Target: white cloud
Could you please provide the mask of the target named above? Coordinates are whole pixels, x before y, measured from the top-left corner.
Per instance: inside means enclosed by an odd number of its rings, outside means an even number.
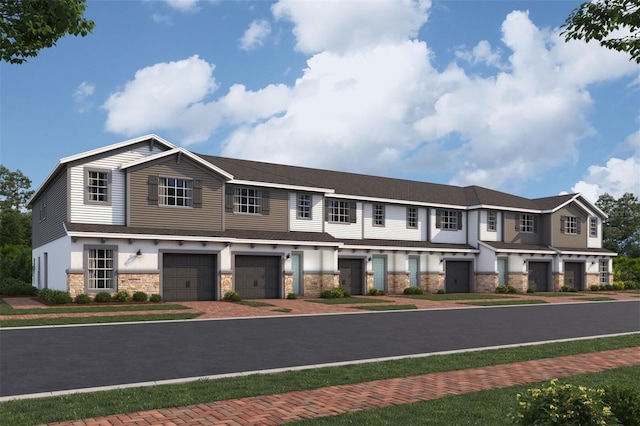
[[[241,49],[245,50],[249,50],[263,44],[263,40],[271,33],[271,29],[270,25],[267,21],[263,20],[257,20],[252,22],[242,36],[239,41]]]
[[[168,4],[170,8],[182,12],[187,12],[194,11],[197,7],[198,0],[163,0]]]
[[[82,82],[77,88],[73,95],[74,100],[76,104],[76,111],[80,113],[84,113],[89,111],[93,104],[88,100],[93,96],[95,91],[95,87],[93,84],[86,82]]]
[[[456,57],[463,59],[472,64],[483,64],[501,69],[506,69],[505,65],[501,63],[501,53],[500,49],[493,49],[490,43],[486,40],[481,40],[472,50],[460,49],[455,52]]]
[[[170,17],[166,15],[157,13],[153,13],[151,17],[154,22],[156,23],[169,25],[173,25],[173,23]]]

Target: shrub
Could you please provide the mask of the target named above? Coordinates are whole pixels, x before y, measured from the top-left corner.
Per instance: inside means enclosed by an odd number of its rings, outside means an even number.
[[[229,291],[224,294],[223,299],[224,301],[237,302],[241,301],[241,296],[240,298],[239,294],[234,291]]]
[[[140,291],[138,291],[133,294],[132,299],[135,302],[145,302],[148,300],[148,296],[147,293]]]
[[[528,288],[527,291],[527,293],[535,293],[535,290],[532,288]]]
[[[421,288],[417,286],[410,286],[412,287],[408,287],[403,290],[403,294],[408,295],[414,295],[423,294],[423,292]]]
[[[552,379],[548,386],[540,388],[529,388],[525,394],[517,394],[517,407],[515,413],[510,413],[510,418],[515,424],[534,425],[560,424],[565,425],[597,425],[616,424],[616,419],[610,407],[605,404],[602,399],[604,393],[604,389],[592,389],[581,386],[574,386],[570,384],[559,384],[557,379]]]
[[[499,285],[498,287],[497,285],[495,292],[498,293],[516,293],[517,291],[515,287],[511,286],[509,286]]]
[[[64,304],[71,303],[72,299],[70,295],[66,292],[61,291],[57,290],[54,290],[53,294],[53,298],[51,302],[51,303],[56,304]]]
[[[19,279],[11,277],[5,277],[4,279],[0,279],[0,296],[34,296],[38,294],[38,289],[30,284],[23,281]]]
[[[347,298],[352,296],[351,295],[351,294],[349,290],[343,289],[343,297]]]
[[[44,301],[48,303],[52,303],[53,297],[53,290],[45,288],[46,289],[40,289],[38,292],[38,297]]]
[[[13,278],[23,282],[31,282],[32,276],[32,252],[30,247],[9,244],[5,244],[0,249],[0,278]]]
[[[577,292],[577,290],[576,288],[572,286],[567,286],[565,285],[560,288],[561,292]]]
[[[335,287],[329,290],[324,290],[320,293],[320,297],[329,299],[346,297],[345,296],[345,292],[342,288],[338,287]],[[350,298],[350,294],[349,292],[349,296]]]
[[[624,281],[624,286],[626,290],[640,289],[640,282],[628,281]]]
[[[294,293],[288,293],[286,297],[286,298],[290,300],[294,300],[297,299],[297,295]]]
[[[622,282],[614,282],[612,286],[613,290],[617,290],[617,291],[626,289],[625,288],[625,284]]]
[[[369,288],[368,295],[371,296],[381,296],[385,295],[385,292],[382,290],[375,288],[371,288],[370,290]]]
[[[112,297],[110,293],[108,292],[100,292],[95,295],[94,300],[97,303],[107,303],[112,301]]]
[[[80,294],[76,296],[74,301],[78,304],[90,303],[92,301],[91,297],[87,294]]]
[[[444,289],[440,289],[435,293],[440,294],[445,294],[445,290]]]
[[[600,291],[600,286],[598,285],[591,285],[590,288],[591,291]]]
[[[162,297],[158,294],[152,294],[149,299],[151,302],[155,303],[159,303],[162,301]]]
[[[517,293],[517,289],[515,287],[508,285],[507,288],[507,293]]]
[[[640,388],[631,385],[616,384],[603,387],[605,392],[602,399],[604,403],[611,407],[611,410],[621,424],[627,426],[640,426]]]
[[[131,298],[130,294],[126,291],[119,291],[114,295],[113,296],[113,301],[115,301],[123,303],[131,300]]]

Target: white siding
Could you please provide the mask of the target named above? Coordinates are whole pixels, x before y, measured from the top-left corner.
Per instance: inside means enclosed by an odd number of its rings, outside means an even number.
[[[431,242],[438,243],[466,244],[467,225],[466,216],[467,212],[462,212],[462,230],[445,230],[436,228],[436,213],[437,209],[431,207],[430,212],[430,228]],[[469,226],[475,226],[475,224],[469,224]]]
[[[586,227],[587,237],[588,235],[587,242],[587,248],[602,248],[602,221],[598,216],[593,216],[597,221],[597,237],[591,237],[590,230],[590,218],[587,219]]]
[[[362,211],[363,207],[361,202],[356,202],[356,223],[339,223],[325,222],[325,231],[336,238],[353,239],[362,239],[362,230],[363,228],[362,224],[363,216]]]
[[[479,213],[479,224],[480,240],[485,241],[502,241],[502,212],[496,211],[496,231],[487,231],[487,222],[488,210],[480,210]],[[470,226],[472,226],[473,219],[470,216]],[[475,223],[473,226],[475,227]]]
[[[163,151],[156,146],[151,152],[147,146],[141,146],[136,149],[74,166],[70,168],[70,222],[121,225],[125,225],[125,173],[117,169],[122,165]],[[85,184],[84,173],[86,168],[107,169],[112,171],[111,184],[111,205],[103,206],[92,204],[85,204],[84,199]]]
[[[296,214],[297,200],[297,193],[291,192],[289,195],[289,224],[290,231],[315,232],[322,232],[323,219],[323,197],[320,195],[312,195],[312,208],[311,219],[298,219]]]
[[[32,255],[34,262],[33,286],[38,287],[38,273],[40,273],[40,288],[44,288],[45,282],[45,272],[44,253],[48,253],[48,289],[67,291],[67,275],[66,271],[70,266],[70,257],[71,243],[70,238],[65,236],[37,248],[33,250]],[[40,270],[38,270],[38,257],[39,259]]]
[[[476,267],[478,272],[493,273],[497,272],[497,256],[496,252],[484,246],[479,245],[480,252],[477,258]]]
[[[373,204],[367,203],[364,206],[364,238],[369,239],[381,239],[411,241],[422,241],[426,240],[426,209],[422,208],[418,208],[418,229],[407,229],[407,207],[396,205],[385,205],[385,226],[373,226]]]

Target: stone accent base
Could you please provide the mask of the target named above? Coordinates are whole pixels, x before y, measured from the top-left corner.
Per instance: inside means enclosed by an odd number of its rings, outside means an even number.
[[[420,286],[424,293],[430,294],[431,293],[435,293],[439,290],[444,290],[444,273],[429,273],[425,274],[420,274]]]
[[[284,279],[284,293],[281,298],[286,298],[287,295],[293,293],[293,275],[291,274],[285,274]]]
[[[488,273],[484,274],[475,274],[475,293],[494,293],[499,281],[498,274],[492,273]]]
[[[590,290],[590,287],[596,285],[600,285],[600,274],[586,274],[586,290]]]
[[[560,273],[553,273],[552,291],[558,292],[564,284],[564,274]]]
[[[518,273],[509,273],[507,277],[507,285],[511,286],[515,288],[517,292],[526,292],[528,285],[528,279],[526,274]]]
[[[366,295],[370,289],[374,288],[374,277],[373,272],[367,272],[366,274],[365,293]]]
[[[160,294],[160,277],[159,273],[144,274],[128,273],[118,273],[118,284],[117,291],[126,291],[131,295],[136,292],[141,291],[146,293],[149,295],[156,294]]]
[[[321,291],[331,289],[339,286],[339,274],[327,273],[325,274],[304,274],[303,279],[304,295],[310,297],[319,297]]]
[[[83,272],[79,274],[77,273],[67,273],[67,291],[72,298],[75,298],[77,295],[85,293],[85,281]]]
[[[221,273],[220,275],[220,279],[221,291],[220,298],[224,297],[225,293],[230,292],[228,291],[233,291],[233,277],[232,273]]]
[[[409,287],[410,278],[407,273],[397,273],[393,274],[387,274],[387,290],[389,294],[402,294],[405,288]]]

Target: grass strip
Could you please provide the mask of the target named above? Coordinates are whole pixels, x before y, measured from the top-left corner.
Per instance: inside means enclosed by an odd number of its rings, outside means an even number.
[[[253,307],[263,307],[276,306],[274,305],[269,303],[256,301],[240,301],[236,302],[232,302],[239,305],[241,305]]]
[[[417,309],[416,305],[409,304],[401,305],[397,305],[374,305],[354,306],[353,309],[358,309],[374,311],[387,311],[402,310],[406,310]]]
[[[581,298],[578,300],[585,301],[612,301],[616,300],[615,298],[607,297],[584,297],[586,298]]]
[[[500,426],[513,424],[506,415],[516,409],[517,405],[516,394],[525,392],[529,388],[541,386],[534,384],[528,384],[499,389],[494,389],[455,396],[450,396],[435,400],[376,409],[360,412],[297,422],[296,425],[312,425],[316,426],[356,424],[374,426],[391,425],[416,426],[431,425],[435,426],[446,425],[485,425]],[[560,383],[570,383],[576,386],[584,386],[588,388],[600,388],[610,385],[622,385],[635,386],[640,380],[640,366],[635,366],[609,370],[602,372],[577,375],[560,379]]]
[[[279,308],[277,309],[273,309],[272,311],[278,312],[282,312],[287,313],[292,311],[292,309],[290,308]]]
[[[393,300],[386,300],[377,298],[357,297],[343,297],[345,298],[322,299],[314,299],[304,300],[307,302],[318,303],[332,305],[352,304],[367,303],[393,303]]]
[[[454,301],[461,300],[494,299],[502,299],[515,298],[518,296],[511,296],[500,294],[489,294],[467,293],[454,293],[450,294],[433,294],[411,295],[401,295],[396,297],[410,298],[415,299],[423,299],[435,301],[443,301],[452,300]]]
[[[561,356],[640,346],[640,334],[502,349],[490,350],[389,361],[378,363],[350,365],[270,374],[254,375],[214,380],[203,380],[182,384],[123,389],[100,392],[11,401],[0,403],[0,417],[4,423],[14,426],[38,424],[97,417],[114,414],[194,404],[253,396],[265,395],[337,385],[360,383],[375,380],[409,376]],[[451,424],[452,415],[448,421],[440,424]],[[491,424],[480,421],[471,424]],[[386,424],[402,424],[402,422],[389,422]]]
[[[544,297],[582,297],[585,295],[578,292],[541,292],[539,293],[537,292],[532,294],[532,295]]]
[[[533,299],[516,299],[518,300],[503,301],[465,302],[458,302],[458,304],[470,305],[481,306],[497,306],[520,305],[545,304],[549,303],[545,300]]]
[[[49,308],[23,308],[16,309],[7,304],[3,301],[0,301],[0,315],[45,314],[72,313],[107,312],[145,311],[191,309],[188,307],[177,304],[142,304],[120,305],[94,306],[53,307]]]
[[[47,318],[42,318],[18,320],[0,320],[0,328],[31,326],[61,325],[74,324],[93,324],[106,323],[129,322],[152,321],[180,320],[197,318],[202,313],[178,313],[168,314],[154,314],[107,316],[73,317]]]

